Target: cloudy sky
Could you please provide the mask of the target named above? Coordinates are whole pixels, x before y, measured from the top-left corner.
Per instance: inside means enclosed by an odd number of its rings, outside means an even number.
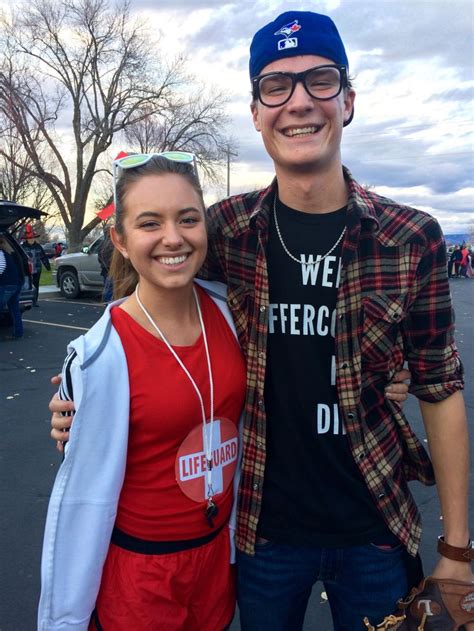
[[[355,119],[343,134],[343,161],[358,180],[386,196],[428,211],[438,218],[446,234],[474,232],[474,3],[470,0],[309,0],[305,2],[275,0],[130,0],[132,14],[145,20],[158,44],[157,53],[186,54],[189,70],[211,90],[216,86],[229,96],[230,134],[236,141],[238,156],[232,165],[230,184],[231,194],[266,186],[273,177],[273,166],[252,123],[249,108],[248,48],[256,30],[289,9],[308,9],[330,15],[337,25],[345,44],[356,91]],[[226,195],[226,173],[224,169],[221,186],[207,192],[206,201],[212,202]],[[0,0],[0,7],[10,4],[10,0]],[[125,148],[117,144],[112,150]]]
[[[288,9],[309,9],[330,15],[336,23],[345,43],[357,95],[355,120],[344,132],[343,160],[360,182],[373,186],[380,193],[431,212],[437,217],[446,233],[467,231],[474,223],[474,146],[473,107],[474,85],[473,39],[474,5],[470,0],[323,0],[300,2],[273,0],[240,0],[236,2],[220,0],[131,0],[132,11],[145,17],[161,35],[160,45],[172,52],[182,51],[187,54],[192,71],[208,83],[221,86],[229,95],[229,111],[232,122],[230,133],[238,142],[238,156],[231,172],[231,194],[266,185],[272,179],[272,164],[265,152],[259,134],[253,129],[249,108],[248,49],[253,32]],[[224,196],[226,188],[225,180],[219,189],[209,194]]]

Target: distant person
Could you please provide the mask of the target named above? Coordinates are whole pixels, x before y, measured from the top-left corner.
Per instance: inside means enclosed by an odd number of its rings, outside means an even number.
[[[23,267],[18,255],[3,235],[0,235],[0,313],[7,305],[13,326],[13,338],[19,338],[23,336],[23,326],[19,300],[20,294],[24,279]]]
[[[34,303],[33,301],[34,306],[38,306],[38,299],[40,280],[42,269],[42,264],[49,271],[51,268],[49,260],[43,248],[36,240],[39,237],[34,232],[31,225],[27,224],[25,231],[24,239],[22,246],[25,251],[31,260],[32,264],[32,277],[35,290]]]
[[[453,265],[453,273],[454,277],[459,278],[460,274],[461,263],[462,257],[461,247],[458,245],[456,245],[452,255]]]
[[[454,255],[455,249],[454,247],[450,250],[448,250],[449,257],[448,262],[448,278],[452,278],[453,277],[454,259]]]
[[[57,242],[55,246],[55,256],[56,258],[61,256],[62,252],[62,246],[60,242]]]
[[[468,246],[464,244],[461,249],[460,273],[460,277],[465,278],[467,277],[467,272],[468,264],[470,263],[469,258],[469,251]]]
[[[474,277],[474,259],[473,261],[474,254],[474,250],[472,249],[468,249],[468,251],[466,263],[466,278],[470,279]]]

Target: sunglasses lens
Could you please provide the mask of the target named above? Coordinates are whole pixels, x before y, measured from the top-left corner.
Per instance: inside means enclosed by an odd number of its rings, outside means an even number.
[[[125,168],[135,167],[145,163],[150,159],[149,155],[145,154],[138,154],[136,155],[132,155],[122,158],[118,163],[120,167]]]
[[[160,155],[172,161],[179,162],[189,163],[194,161],[194,155],[188,152],[174,151],[164,151]]]

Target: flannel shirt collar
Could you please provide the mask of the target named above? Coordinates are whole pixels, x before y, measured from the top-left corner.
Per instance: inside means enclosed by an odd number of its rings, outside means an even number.
[[[373,222],[374,229],[378,230],[380,226],[376,211],[370,196],[366,190],[356,182],[349,170],[343,166],[344,178],[349,189],[348,208],[348,215],[356,217],[361,221]]]
[[[248,212],[234,214],[231,221],[224,217],[221,227],[223,235],[229,238],[237,238],[248,231],[266,227],[272,210],[274,197],[277,193],[277,178],[275,177],[269,186],[255,193],[233,197],[233,203],[242,204]],[[349,189],[348,210],[349,228],[358,224],[362,221],[367,221],[374,224],[373,229],[379,229],[379,223],[376,212],[369,193],[356,182],[347,168],[343,166],[344,177]],[[247,207],[250,201],[251,206]]]
[[[274,197],[277,189],[277,181],[275,177],[270,185],[265,189],[251,193],[244,194],[235,196],[221,202],[222,210],[219,221],[221,230],[224,237],[231,239],[238,238],[250,230],[258,229],[260,226],[268,224],[269,219]],[[230,214],[226,212],[228,202],[233,210]],[[234,211],[238,209],[239,213]]]

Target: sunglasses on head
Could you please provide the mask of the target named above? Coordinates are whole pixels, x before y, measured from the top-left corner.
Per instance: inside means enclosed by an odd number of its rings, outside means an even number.
[[[114,197],[115,208],[117,209],[117,169],[120,168],[125,170],[142,166],[148,163],[153,157],[162,157],[173,162],[192,164],[196,177],[198,177],[196,157],[193,153],[182,151],[165,151],[159,153],[137,154],[132,154],[113,161]]]

